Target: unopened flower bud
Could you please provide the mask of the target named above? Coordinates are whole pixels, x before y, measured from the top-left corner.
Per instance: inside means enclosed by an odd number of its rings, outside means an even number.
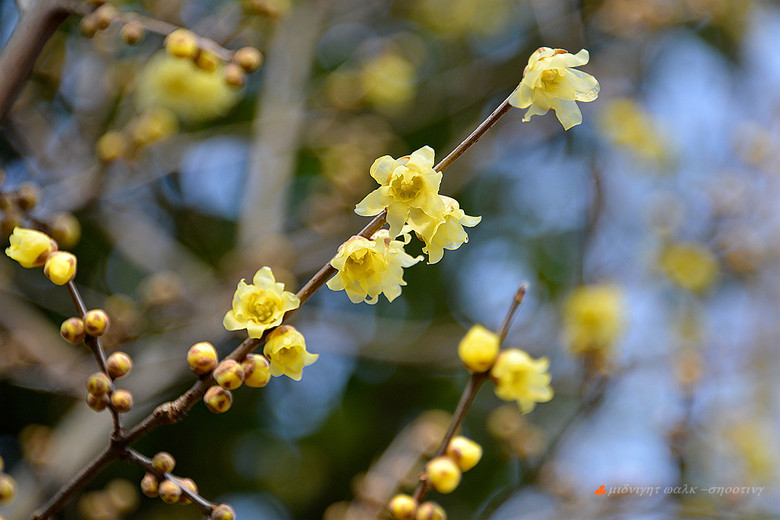
[[[211,52],[204,49],[200,49],[200,50],[194,58],[194,62],[197,67],[205,71],[210,73],[215,71],[221,61],[218,57]]]
[[[42,267],[45,263],[49,255],[58,249],[56,242],[51,239],[48,235],[37,230],[15,227],[9,238],[10,245],[5,251],[6,255],[20,263],[24,268]]]
[[[422,503],[418,508],[415,520],[446,520],[447,516],[443,508],[434,502],[429,502]]]
[[[232,395],[230,391],[225,389],[217,385],[209,388],[204,395],[204,402],[209,410],[213,413],[223,413],[229,410],[232,404]]]
[[[246,78],[244,70],[239,66],[234,63],[227,63],[223,70],[224,81],[230,86],[236,88],[241,88],[245,83]]]
[[[197,38],[194,33],[186,29],[181,28],[173,31],[165,38],[164,44],[167,52],[173,56],[181,58],[190,58],[194,56],[198,50],[198,43]]]
[[[61,337],[72,344],[79,344],[84,341],[85,335],[85,328],[82,319],[74,317],[66,319],[61,325],[60,330]]]
[[[198,494],[198,490],[197,486],[193,480],[189,478],[184,478],[179,481],[181,486],[189,491],[194,494]],[[184,505],[192,503],[192,501],[186,493],[182,492],[178,503]]]
[[[193,345],[188,351],[187,360],[190,368],[195,374],[200,375],[209,373],[217,366],[218,358],[216,350],[212,344],[208,342],[200,342]]]
[[[388,510],[391,516],[395,520],[415,520],[415,516],[417,508],[417,502],[411,496],[404,494],[399,494],[391,499],[388,505]]]
[[[111,23],[117,15],[117,10],[112,6],[108,4],[105,4],[96,9],[93,14],[95,18],[97,25],[98,29],[103,30],[107,29]]]
[[[447,456],[453,459],[462,471],[467,471],[474,467],[480,461],[482,454],[482,447],[474,441],[462,436],[456,436],[451,441],[446,452]]]
[[[123,352],[114,352],[108,357],[107,362],[108,373],[112,379],[120,378],[128,374],[132,369],[133,364],[132,359],[129,355]]]
[[[123,156],[126,145],[126,140],[122,133],[118,131],[114,130],[107,132],[99,138],[96,144],[96,152],[98,157],[105,162],[112,162],[117,160]]]
[[[98,372],[91,375],[87,380],[86,388],[90,394],[99,395],[105,394],[112,388],[112,383],[109,377],[104,372]]]
[[[241,364],[244,374],[244,384],[250,387],[256,388],[265,387],[271,378],[270,369],[270,363],[263,355],[249,353]]]
[[[220,363],[213,372],[213,376],[216,382],[223,388],[227,390],[232,390],[242,386],[244,379],[244,373],[240,364],[233,360],[225,360]]]
[[[225,504],[221,504],[213,508],[210,517],[211,520],[235,520],[235,513],[231,506]]]
[[[159,481],[156,475],[150,473],[146,473],[143,478],[140,484],[141,489],[143,494],[150,498],[156,498],[159,494]]]
[[[181,488],[177,484],[170,480],[166,479],[160,483],[158,491],[161,499],[166,503],[173,504],[178,502],[182,494]]]
[[[122,28],[120,32],[120,36],[125,43],[129,45],[136,45],[145,37],[145,30],[143,26],[134,22],[127,22]]]
[[[461,478],[461,471],[455,462],[450,457],[444,456],[440,456],[430,461],[426,466],[426,472],[428,481],[434,490],[444,494],[450,493],[459,485]]]
[[[170,472],[174,469],[176,462],[174,458],[170,453],[164,451],[162,452],[157,452],[152,459],[152,465],[155,469],[161,473],[166,473]]]
[[[82,18],[79,24],[79,28],[82,34],[86,37],[90,38],[94,36],[98,30],[98,23],[96,18],[93,14],[89,14]]]
[[[485,372],[491,368],[499,352],[499,338],[497,334],[480,325],[474,325],[469,331],[459,344],[458,351],[458,355],[469,371],[473,372]]]
[[[111,395],[110,399],[112,407],[119,413],[126,413],[132,408],[133,404],[133,398],[132,394],[128,391],[124,390],[115,390]]]
[[[75,277],[77,269],[77,261],[76,256],[71,253],[64,251],[56,251],[48,256],[44,266],[44,273],[46,277],[56,285],[64,285],[73,280]]]
[[[263,62],[263,57],[259,50],[250,46],[249,46],[236,50],[231,61],[241,67],[245,72],[249,73],[257,71]]]
[[[19,208],[24,211],[28,211],[34,208],[40,198],[40,189],[37,185],[30,182],[21,183],[16,190],[16,203]]]
[[[17,490],[17,485],[14,478],[7,474],[0,474],[0,505],[10,504],[15,498]]]
[[[107,407],[109,403],[109,399],[107,394],[100,394],[100,395],[89,393],[86,399],[87,405],[92,409],[99,412],[103,410]]]
[[[81,236],[81,227],[79,222],[73,214],[69,213],[60,213],[53,218],[50,224],[52,238],[57,242],[59,246],[66,249],[72,247],[77,244]]]
[[[83,319],[86,333],[92,336],[100,336],[104,334],[108,328],[110,322],[107,313],[100,309],[89,310],[84,316]]]

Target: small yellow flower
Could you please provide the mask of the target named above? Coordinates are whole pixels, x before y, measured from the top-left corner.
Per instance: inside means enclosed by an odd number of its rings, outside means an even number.
[[[530,57],[520,84],[510,97],[509,104],[519,108],[529,108],[522,121],[528,121],[532,115],[543,115],[553,108],[558,119],[566,130],[582,122],[582,115],[575,101],[589,102],[596,99],[600,88],[597,80],[592,75],[573,69],[575,67],[587,64],[589,60],[589,52],[584,49],[573,55],[562,49],[553,49],[546,47],[540,47]]]
[[[381,186],[364,198],[356,207],[355,212],[362,216],[374,216],[387,209],[387,221],[390,227],[389,234],[393,238],[400,234],[404,223],[408,221],[413,228],[424,229],[430,228],[430,220],[441,221],[444,216],[445,206],[438,194],[442,173],[434,170],[434,150],[428,146],[424,146],[410,155],[395,159],[386,155],[376,160],[370,168],[370,174]]]
[[[242,279],[239,283],[232,302],[233,308],[226,313],[223,322],[225,328],[232,331],[246,329],[249,336],[253,338],[261,338],[265,330],[278,326],[282,322],[285,312],[298,308],[300,301],[296,295],[284,290],[284,284],[276,282],[270,267],[264,267],[257,271],[253,278],[253,284],[248,284]]]
[[[350,300],[354,303],[365,301],[370,304],[377,303],[379,295],[383,293],[390,303],[401,294],[401,286],[407,285],[403,278],[403,268],[411,266],[422,260],[422,256],[412,257],[405,252],[403,248],[410,240],[409,234],[403,233],[403,240],[391,240],[388,230],[382,229],[377,232],[371,240],[358,236],[354,236],[341,245],[337,254],[329,263],[339,271],[326,285],[333,291],[345,290]]]
[[[409,226],[422,237],[426,244],[422,251],[429,256],[428,264],[434,264],[441,260],[444,249],[455,250],[468,241],[468,236],[463,227],[474,227],[481,221],[481,217],[467,216],[455,199],[444,196],[440,196],[445,208],[443,215],[443,219],[423,218],[421,227],[419,220]]]
[[[659,266],[672,282],[685,289],[695,292],[703,292],[710,288],[717,278],[719,273],[718,263],[713,253],[701,244],[693,242],[681,242],[668,245],[661,254],[659,261]]]
[[[564,305],[563,328],[564,339],[573,353],[579,354],[589,351],[609,348],[619,335],[622,327],[622,303],[621,292],[618,287],[610,285],[591,285],[578,287],[567,299]]]
[[[307,352],[303,335],[292,326],[284,325],[274,330],[269,336],[264,348],[263,353],[270,363],[269,371],[272,376],[278,376],[285,375],[296,381],[301,380],[303,367],[311,365],[318,359],[319,355]]]
[[[645,160],[661,163],[667,158],[668,144],[664,139],[651,115],[634,100],[626,98],[612,100],[604,109],[601,116],[601,125],[603,133],[615,144],[626,148]]]
[[[494,362],[499,352],[499,347],[500,341],[497,334],[487,329],[481,325],[474,325],[460,343],[458,349],[458,355],[466,367],[473,372],[484,372],[490,369]]]
[[[13,232],[9,238],[10,246],[5,251],[6,255],[20,263],[23,267],[27,268],[40,267],[44,265],[49,254],[57,250],[57,244],[46,234],[36,230],[18,227],[15,227]]]
[[[52,253],[48,256],[44,266],[44,275],[57,285],[64,285],[73,280],[76,274],[77,266],[77,258],[71,253],[63,251],[57,251]]]
[[[546,402],[552,399],[553,391],[549,384],[552,376],[548,373],[549,363],[547,358],[534,360],[524,351],[517,349],[508,349],[501,352],[491,370],[490,375],[495,384],[495,392],[498,397],[507,401],[516,400],[523,414],[531,412],[534,408],[537,402]]]
[[[415,91],[415,78],[416,74],[414,65],[398,53],[391,51],[386,51],[364,65],[360,73],[360,81],[365,93],[365,100],[372,105],[383,107],[395,107],[403,104],[413,98]]]

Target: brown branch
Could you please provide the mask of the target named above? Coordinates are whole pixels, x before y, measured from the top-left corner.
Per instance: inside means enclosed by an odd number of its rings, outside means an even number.
[[[7,43],[0,53],[0,124],[4,120],[18,95],[26,79],[33,67],[45,44],[72,11],[68,5],[61,1],[55,0],[37,0],[26,10],[22,14]]]

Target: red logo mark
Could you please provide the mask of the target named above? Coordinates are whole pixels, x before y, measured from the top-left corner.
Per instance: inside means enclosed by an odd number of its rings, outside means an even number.
[[[606,494],[605,485],[601,485],[598,489],[594,491],[594,494],[598,496],[601,496]]]

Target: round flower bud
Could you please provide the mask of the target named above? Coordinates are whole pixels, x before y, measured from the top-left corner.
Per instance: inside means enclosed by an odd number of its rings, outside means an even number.
[[[132,359],[129,355],[123,352],[114,352],[107,358],[107,366],[109,374],[112,379],[120,378],[128,374],[132,369],[133,364]]]
[[[248,354],[241,364],[245,378],[243,383],[250,387],[257,388],[266,386],[271,377],[270,370],[270,363],[264,356],[257,354]]]
[[[263,57],[259,50],[250,46],[249,46],[236,50],[231,61],[241,67],[245,72],[250,73],[258,70],[263,61]]]
[[[214,72],[217,68],[221,61],[218,57],[211,52],[204,49],[201,49],[197,54],[194,60],[195,65],[199,68],[209,73]]]
[[[399,494],[392,498],[388,505],[388,510],[391,516],[395,520],[415,520],[415,516],[417,508],[417,502],[411,496],[404,494]]]
[[[216,350],[212,344],[208,342],[200,342],[195,344],[188,350],[187,361],[191,370],[197,375],[201,375],[209,373],[217,366],[218,358]]]
[[[170,480],[166,479],[160,483],[158,490],[160,498],[166,503],[173,504],[178,502],[182,494],[181,488],[177,484]]]
[[[99,30],[104,30],[108,28],[111,23],[115,18],[117,14],[117,9],[110,5],[106,4],[101,6],[93,12],[93,16],[94,16]]]
[[[74,254],[64,251],[57,251],[48,256],[44,266],[44,273],[46,277],[56,285],[64,285],[73,280],[76,274],[77,266],[77,260]]]
[[[220,386],[211,386],[206,392],[204,396],[204,402],[209,410],[213,413],[223,413],[229,410],[232,404],[232,395],[230,391],[225,389]]]
[[[124,390],[115,390],[111,395],[110,399],[112,407],[119,413],[123,413],[128,412],[132,408],[133,404],[133,398],[132,394],[128,391]]]
[[[15,498],[17,490],[17,485],[15,480],[9,474],[0,474],[0,505],[10,504]]]
[[[189,478],[182,478],[179,482],[183,488],[185,488],[194,494],[198,494],[198,490],[197,486],[193,480]],[[184,505],[192,503],[192,501],[183,491],[177,503]]]
[[[242,386],[244,379],[244,373],[240,364],[233,360],[225,360],[220,363],[213,372],[213,376],[216,382],[222,387],[227,390],[232,390]]]
[[[52,238],[57,242],[60,247],[69,248],[77,244],[81,236],[81,227],[79,222],[73,214],[69,213],[60,213],[53,218],[50,224]]]
[[[86,388],[89,393],[95,395],[102,395],[107,393],[111,389],[112,385],[111,379],[103,372],[98,372],[91,375],[87,380]]]
[[[107,394],[100,394],[100,395],[89,393],[86,399],[87,405],[92,409],[99,412],[103,410],[107,407],[109,403],[109,399]]]
[[[84,324],[86,333],[92,336],[100,336],[104,334],[108,328],[110,322],[107,313],[100,309],[95,309],[87,312],[83,317]]]
[[[426,472],[428,481],[434,490],[444,494],[450,493],[459,485],[461,478],[461,471],[455,462],[450,458],[446,456],[441,456],[431,460],[426,466]]]
[[[224,80],[230,87],[241,88],[245,83],[246,78],[244,70],[239,66],[234,63],[229,63],[224,66],[223,72]]]
[[[480,325],[474,325],[469,331],[459,344],[458,351],[458,355],[469,371],[473,372],[485,372],[491,368],[499,352],[499,338],[497,334]]]
[[[19,208],[24,211],[29,211],[35,207],[40,197],[40,188],[35,184],[29,182],[21,183],[16,190],[16,203]]]
[[[235,520],[235,513],[231,506],[224,504],[220,504],[212,509],[210,517],[211,520]]]
[[[415,520],[446,520],[446,513],[442,507],[435,503],[430,501],[422,504],[418,508]]]
[[[121,132],[114,130],[107,132],[99,138],[96,144],[96,152],[98,157],[105,162],[112,162],[121,158],[125,150],[126,141]]]
[[[173,456],[170,453],[162,451],[164,452],[157,452],[152,459],[152,466],[161,473],[166,473],[170,472],[174,469],[176,462]]]
[[[463,436],[456,436],[451,441],[447,448],[446,455],[453,459],[462,471],[467,471],[474,467],[480,461],[482,454],[482,449],[480,445],[473,441]]]
[[[156,498],[159,494],[159,481],[156,475],[147,472],[144,476],[140,484],[141,489],[144,495],[150,498]]]
[[[198,43],[197,38],[194,33],[186,29],[180,28],[170,33],[165,39],[164,44],[167,52],[173,56],[181,58],[190,58],[194,56],[198,50]]]
[[[134,22],[127,22],[122,28],[120,32],[120,36],[125,43],[129,45],[136,45],[145,37],[145,30],[143,26]]]
[[[85,328],[82,319],[74,317],[66,319],[61,325],[60,330],[61,337],[72,344],[79,344],[84,341],[85,335]]]
[[[90,38],[94,36],[98,30],[98,24],[97,20],[95,16],[90,13],[82,18],[79,24],[79,28],[82,34],[86,37]]]

